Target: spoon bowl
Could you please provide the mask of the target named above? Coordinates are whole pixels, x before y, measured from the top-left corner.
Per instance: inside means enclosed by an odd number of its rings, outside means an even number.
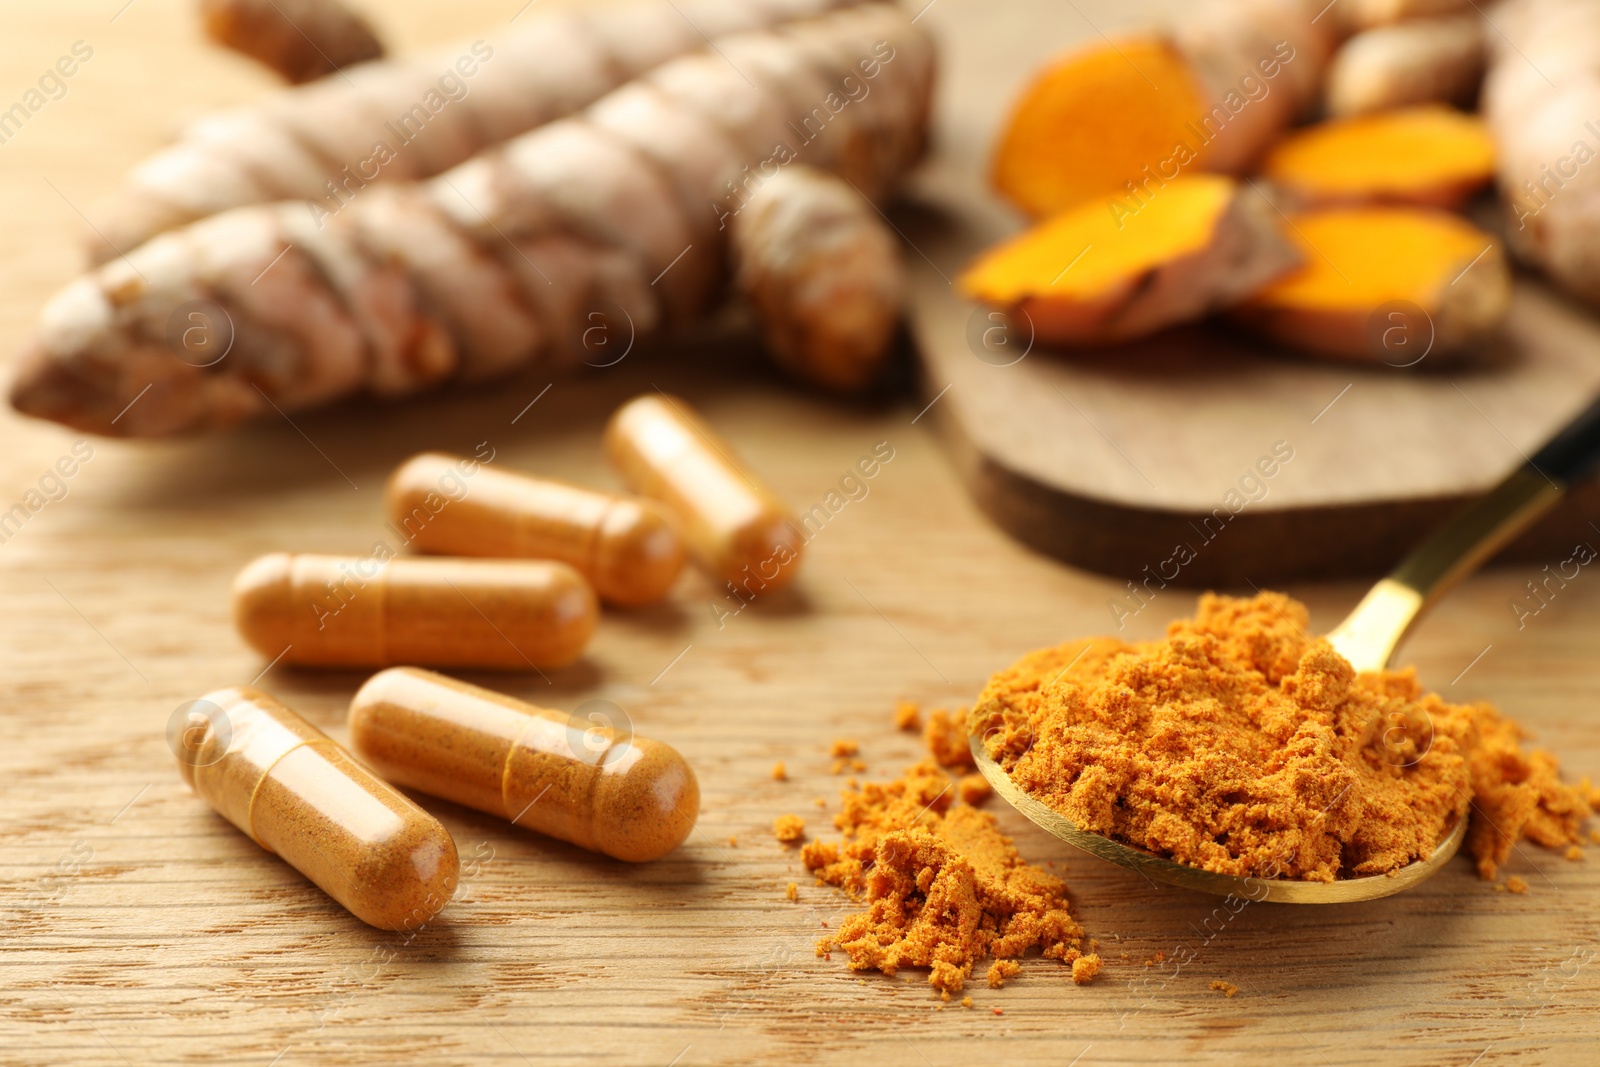
[[[1001,797],[1046,832],[1086,852],[1144,875],[1147,879],[1220,896],[1230,895],[1251,901],[1305,904],[1333,904],[1375,899],[1403,891],[1427,879],[1455,855],[1464,839],[1467,818],[1459,819],[1429,857],[1386,874],[1324,882],[1224,874],[1186,865],[1076,826],[1070,820],[1024,791],[986,752],[982,739],[974,733],[967,739],[978,770]]]

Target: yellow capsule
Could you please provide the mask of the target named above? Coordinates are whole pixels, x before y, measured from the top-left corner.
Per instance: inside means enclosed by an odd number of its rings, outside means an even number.
[[[794,519],[774,493],[759,482],[734,456],[731,448],[679,399],[660,394],[640,396],[624,405],[611,418],[604,436],[608,457],[634,491],[662,502],[677,518],[692,557],[705,570],[739,588],[741,597],[788,584],[798,568],[803,540]]]
[[[453,896],[458,878],[458,854],[451,836],[437,820],[358,763],[346,750],[268,694],[245,686],[215,691],[181,709],[185,718],[174,745],[183,778],[211,807],[268,851],[280,856],[363,922],[387,930],[415,929],[431,921]]]
[[[402,662],[522,670],[567,664],[579,655],[595,629],[598,607],[593,591],[576,571],[560,562],[407,558],[345,557],[276,553],[258,558],[240,572],[233,586],[233,613],[238,632],[263,655],[287,664],[380,667]]]
[[[513,823],[625,861],[652,861],[676,848],[695,826],[700,794],[693,771],[678,752],[666,744],[633,736],[630,728],[604,725],[543,708],[434,673],[413,668],[394,668],[375,675],[355,694],[350,707],[351,744],[364,761],[395,783],[508,819]]]
[[[397,468],[387,484],[386,501],[390,522],[417,550],[445,555],[558,560],[577,568],[606,602],[626,606],[646,605],[663,597],[679,575],[685,553],[667,511],[651,501],[493,469],[465,458],[424,452]]]

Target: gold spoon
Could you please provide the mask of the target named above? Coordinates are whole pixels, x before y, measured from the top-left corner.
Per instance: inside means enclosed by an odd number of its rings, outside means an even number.
[[[1346,619],[1327,636],[1332,644],[1359,672],[1384,669],[1413,625],[1450,587],[1474,570],[1546,512],[1600,460],[1600,403],[1598,399],[1495,488],[1438,529],[1372,588]],[[968,741],[978,768],[999,795],[1037,825],[1075,847],[1158,880],[1189,889],[1257,901],[1322,904],[1375,899],[1405,890],[1431,876],[1456,854],[1464,838],[1467,818],[1460,818],[1430,856],[1387,874],[1323,882],[1222,874],[1179,863],[1096,833],[1087,832],[1022,790],[987,754],[981,737],[971,734]]]

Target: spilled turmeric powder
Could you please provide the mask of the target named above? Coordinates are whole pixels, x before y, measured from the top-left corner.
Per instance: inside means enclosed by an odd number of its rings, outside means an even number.
[[[972,769],[974,765],[967,738],[965,710],[957,709],[953,712],[942,709],[935,709],[930,713],[924,729],[923,737],[931,755],[941,767],[956,769]]]
[[[1080,959],[1082,930],[1070,914],[1066,883],[1040,868],[1027,865],[991,815],[959,802],[953,779],[932,760],[924,760],[893,782],[844,791],[842,809],[833,821],[844,835],[839,843],[811,840],[802,849],[802,861],[822,883],[838,887],[867,906],[818,942],[817,954],[826,957],[836,948],[848,954],[852,970],[876,969],[890,975],[905,967],[928,967],[930,985],[944,996],[962,990],[980,959],[995,958],[986,978],[996,988],[1021,969],[1012,961],[1033,947],[1070,965]]]
[[[1588,783],[1563,785],[1553,756],[1522,750],[1520,728],[1487,704],[1453,705],[1422,689],[1412,670],[1359,673],[1323,639],[1310,638],[1306,607],[1279,593],[1263,593],[1248,599],[1203,595],[1195,618],[1171,623],[1165,639],[1131,645],[1104,637],[1034,651],[991,679],[971,716],[990,754],[1022,788],[1081,827],[1196,867],[1242,877],[1276,870],[1281,877],[1317,881],[1383,874],[1429,856],[1459,818],[1471,814],[1466,843],[1483,878],[1493,878],[1520,837],[1555,849],[1577,843],[1589,812]]]
[[[1038,945],[1045,955],[1070,963],[1080,958],[1082,930],[1070,915],[1065,882],[1022,861],[1009,838],[1000,833],[993,815],[954,802],[948,776],[930,761],[912,767],[902,779],[885,785],[869,783],[859,791],[845,794],[843,811],[834,820],[846,837],[840,845],[813,840],[802,850],[802,859],[821,881],[839,887],[867,904],[867,910],[844,919],[837,931],[818,941],[819,956],[839,947],[850,956],[852,970],[876,969],[892,975],[905,966],[929,968],[929,984],[944,993],[961,991],[979,959],[1011,959]],[[1009,967],[994,972],[996,976],[1008,975]]]

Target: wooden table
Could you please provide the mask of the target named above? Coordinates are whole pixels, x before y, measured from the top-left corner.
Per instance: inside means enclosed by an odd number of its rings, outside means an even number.
[[[789,392],[736,345],[680,357],[641,354],[590,378],[553,384],[538,376],[396,408],[357,406],[199,440],[137,445],[100,441],[57,499],[0,546],[7,740],[0,748],[0,1064],[278,1063],[886,1063],[948,1067],[980,1060],[1089,1065],[1119,1062],[1472,1064],[1594,1062],[1593,1023],[1600,1001],[1600,873],[1528,846],[1510,864],[1532,887],[1526,897],[1492,892],[1461,859],[1420,889],[1394,899],[1324,910],[1260,904],[1208,925],[1217,903],[1071,853],[1008,810],[998,814],[1027,857],[1065,870],[1079,916],[1108,961],[1101,979],[1079,989],[1057,963],[1032,959],[1005,991],[975,990],[973,1010],[938,1006],[920,973],[858,975],[812,954],[813,941],[846,910],[835,891],[814,886],[769,832],[773,817],[791,810],[828,829],[814,797],[838,808],[826,747],[835,736],[858,737],[874,777],[889,777],[919,754],[889,720],[897,698],[952,705],[970,700],[989,673],[1042,642],[1110,628],[1107,604],[1123,581],[1072,571],[1007,541],[965,499],[914,400],[853,408]],[[609,485],[596,440],[602,418],[621,400],[656,383],[692,398],[796,507],[819,501],[862,453],[887,440],[895,459],[818,534],[793,594],[716,623],[717,590],[688,576],[667,606],[607,617],[581,664],[549,677],[477,677],[556,708],[603,696],[626,708],[638,732],[678,745],[699,772],[705,803],[698,830],[675,856],[642,868],[606,862],[457,807],[429,801],[457,839],[467,873],[443,921],[412,938],[367,929],[208,810],[182,786],[162,732],[175,706],[219,685],[251,682],[266,666],[230,630],[226,596],[233,573],[254,554],[275,549],[363,552],[381,535],[381,479],[414,450],[492,445],[501,464]],[[15,351],[43,299],[77,270],[82,211],[181,116],[258,93],[266,79],[199,44],[184,0],[112,0],[7,5],[0,35],[0,100],[7,103],[80,38],[96,56],[0,153],[3,342]],[[1576,773],[1599,773],[1600,579],[1587,570],[1520,631],[1510,604],[1538,568],[1525,566],[1475,577],[1419,632],[1407,655],[1450,698],[1492,700],[1517,715]],[[0,511],[21,498],[77,439],[70,432],[0,413]],[[511,16],[516,0],[411,1],[384,15],[404,46]],[[358,675],[273,669],[259,682],[337,736]],[[1357,583],[1293,589],[1328,627],[1359,598]],[[1192,606],[1191,593],[1170,589],[1127,627],[1144,637]],[[1183,946],[1194,958],[1175,973],[1142,962]],[[1232,1000],[1207,988],[1219,977],[1240,988]],[[787,784],[768,776],[774,760],[788,763]],[[1084,9],[1109,27],[1109,4]]]

